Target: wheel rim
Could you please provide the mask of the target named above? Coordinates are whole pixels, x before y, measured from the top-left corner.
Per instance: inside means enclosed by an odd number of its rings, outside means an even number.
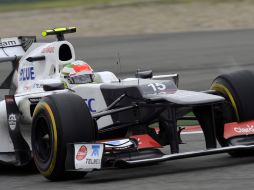
[[[45,163],[49,160],[50,160],[52,153],[52,147],[53,143],[52,140],[53,140],[52,136],[52,132],[50,124],[47,122],[46,118],[42,117],[39,117],[36,123],[35,138],[34,137],[35,144],[34,142],[35,148],[35,152],[36,156],[41,162]]]
[[[224,85],[222,84],[216,83],[212,85],[211,89],[217,91],[221,93],[225,96],[227,96],[224,98],[227,98],[230,103],[231,103],[234,110],[237,121],[239,122],[240,120],[239,112],[234,98],[232,94],[228,88]]]

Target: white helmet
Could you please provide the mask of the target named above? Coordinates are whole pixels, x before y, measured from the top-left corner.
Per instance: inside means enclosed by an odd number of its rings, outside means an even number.
[[[88,64],[83,61],[78,60],[66,65],[63,69],[61,73],[61,76],[63,80],[69,84],[84,84],[93,82],[94,75],[93,70]]]

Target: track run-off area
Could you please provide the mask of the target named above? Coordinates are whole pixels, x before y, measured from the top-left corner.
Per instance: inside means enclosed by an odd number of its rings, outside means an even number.
[[[85,61],[91,65],[95,71],[110,70],[117,74],[121,77],[134,76],[136,69],[153,69],[154,75],[159,74],[180,73],[180,84],[178,88],[192,90],[207,90],[215,77],[223,73],[240,69],[254,69],[254,30],[249,29],[247,30],[200,32],[139,35],[104,37],[82,38],[70,38],[69,41],[73,43],[76,51],[76,57]],[[111,190],[136,189],[149,189],[153,190],[166,189],[210,189],[253,189],[254,181],[254,157],[240,158],[233,158],[226,154],[179,160],[161,163],[150,166],[145,166],[126,169],[115,169],[99,171],[88,174],[86,177],[80,180],[57,182],[50,182],[45,179],[34,170],[29,170],[22,168],[18,168],[7,166],[0,166],[0,189],[22,189],[31,190],[40,189],[55,190],[69,189],[73,190],[86,189],[96,190],[103,189]],[[181,151],[188,151],[204,148],[204,140],[202,134],[191,134],[187,133],[182,136],[184,144],[180,145]],[[0,75],[7,71],[3,72],[0,67]],[[6,67],[1,65],[2,69]]]

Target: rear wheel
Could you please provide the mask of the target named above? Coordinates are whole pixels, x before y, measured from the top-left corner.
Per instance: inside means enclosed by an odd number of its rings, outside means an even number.
[[[241,122],[250,120],[254,120],[254,114],[253,110],[254,106],[254,74],[252,71],[242,70],[241,71],[231,72],[233,73],[224,74],[216,78],[213,82],[211,89],[217,91],[217,93],[223,96],[229,104],[224,106],[225,111],[224,109],[223,128],[225,123],[232,122]],[[222,133],[218,139],[221,145],[224,146],[237,145],[238,141],[234,138],[228,139],[224,139],[223,134],[224,130],[221,130],[221,134]],[[252,155],[254,152],[240,151],[235,151],[229,154],[233,156],[241,156]],[[253,138],[252,136],[247,138]],[[243,137],[246,138],[248,137]],[[254,140],[253,143],[254,145]]]
[[[45,97],[40,101],[36,107],[33,115],[32,132],[32,150],[35,164],[42,175],[51,180],[59,180],[80,178],[87,174],[84,172],[71,172],[65,171],[66,146],[68,143],[85,142],[91,142],[95,141],[95,136],[96,132],[91,114],[82,98],[73,94],[67,93],[65,94],[56,94]]]

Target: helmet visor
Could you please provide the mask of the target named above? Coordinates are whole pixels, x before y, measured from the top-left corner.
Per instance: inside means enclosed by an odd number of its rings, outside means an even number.
[[[93,82],[93,75],[91,74],[87,74],[83,75],[73,76],[68,79],[70,83],[71,84],[84,84]]]

